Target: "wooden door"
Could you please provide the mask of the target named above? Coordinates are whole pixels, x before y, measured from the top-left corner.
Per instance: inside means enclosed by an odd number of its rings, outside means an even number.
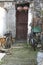
[[[28,12],[26,11],[22,12],[24,11],[19,12],[18,10],[16,13],[16,39],[20,40],[24,40],[27,39],[27,30],[28,18]]]

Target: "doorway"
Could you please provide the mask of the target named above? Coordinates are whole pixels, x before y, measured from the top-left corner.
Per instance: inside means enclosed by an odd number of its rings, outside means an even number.
[[[20,11],[22,12],[16,11],[16,39],[19,40],[26,40],[27,38],[27,30],[28,26],[27,28],[28,20],[28,11]]]

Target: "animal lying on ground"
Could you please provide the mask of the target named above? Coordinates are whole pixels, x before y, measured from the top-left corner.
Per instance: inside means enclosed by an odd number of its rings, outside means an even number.
[[[6,42],[6,38],[2,37],[4,38],[0,38],[0,47],[4,47],[4,46]]]

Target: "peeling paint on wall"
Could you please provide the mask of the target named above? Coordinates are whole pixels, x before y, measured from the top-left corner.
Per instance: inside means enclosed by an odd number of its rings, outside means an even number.
[[[6,12],[4,8],[0,7],[0,36],[3,36],[6,31]]]

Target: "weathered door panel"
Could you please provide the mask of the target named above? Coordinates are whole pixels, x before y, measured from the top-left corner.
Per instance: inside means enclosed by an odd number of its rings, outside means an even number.
[[[27,30],[28,18],[28,12],[23,11],[25,12],[20,11],[22,12],[17,11],[16,14],[16,39],[22,39],[20,40],[24,39],[22,40],[27,39]]]

